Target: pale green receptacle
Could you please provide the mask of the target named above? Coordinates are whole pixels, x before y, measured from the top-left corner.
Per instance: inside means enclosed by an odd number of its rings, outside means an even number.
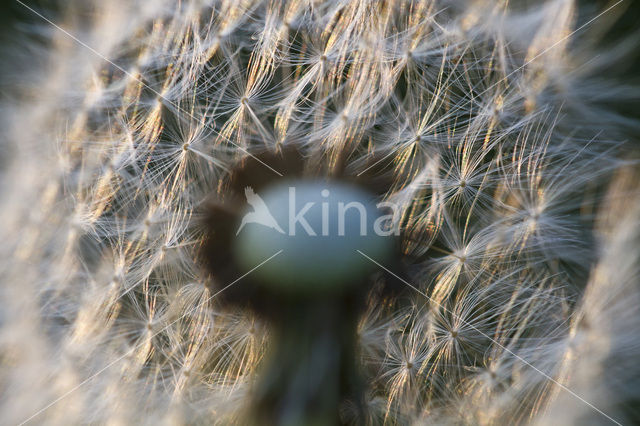
[[[375,264],[360,254],[358,250],[382,263],[389,258],[393,248],[393,238],[383,225],[388,225],[392,216],[377,208],[373,196],[357,187],[343,183],[318,181],[291,181],[278,184],[258,194],[249,193],[247,197],[251,206],[245,214],[245,223],[240,229],[233,249],[238,263],[246,272],[281,250],[279,255],[252,272],[269,286],[288,291],[308,293],[339,290],[360,279],[375,268]]]

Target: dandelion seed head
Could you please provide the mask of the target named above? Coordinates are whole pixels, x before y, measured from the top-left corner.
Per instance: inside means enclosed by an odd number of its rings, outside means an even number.
[[[638,123],[609,106],[638,96],[632,82],[615,80],[602,70],[626,60],[625,45],[609,50],[592,41],[611,13],[593,14],[574,1],[550,0],[539,4],[392,0],[384,2],[214,0],[177,2],[94,2],[69,5],[54,27],[41,19],[24,30],[36,37],[14,54],[22,75],[6,71],[18,94],[2,100],[3,123],[1,175],[0,337],[3,359],[0,382],[8,391],[0,400],[6,422],[77,423],[186,422],[240,424],[271,339],[271,326],[249,311],[230,311],[210,284],[228,285],[220,276],[206,277],[196,255],[207,237],[199,224],[203,204],[213,196],[230,202],[229,176],[256,152],[282,152],[296,146],[303,164],[328,174],[339,167],[367,179],[389,181],[379,199],[399,206],[400,247],[409,288],[400,298],[382,292],[385,276],[374,277],[358,325],[359,360],[366,389],[364,414],[349,404],[343,410],[355,423],[543,424],[607,418],[559,386],[565,386],[619,423],[634,422],[627,406],[638,397],[637,341],[637,160],[628,130]]]

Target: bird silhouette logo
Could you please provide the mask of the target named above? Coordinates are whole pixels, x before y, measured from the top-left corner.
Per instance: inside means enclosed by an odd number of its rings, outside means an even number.
[[[245,214],[236,233],[237,236],[245,225],[251,223],[255,223],[274,229],[283,235],[285,233],[272,215],[267,206],[260,196],[256,194],[250,186],[247,186],[244,191],[247,202],[254,210]]]

